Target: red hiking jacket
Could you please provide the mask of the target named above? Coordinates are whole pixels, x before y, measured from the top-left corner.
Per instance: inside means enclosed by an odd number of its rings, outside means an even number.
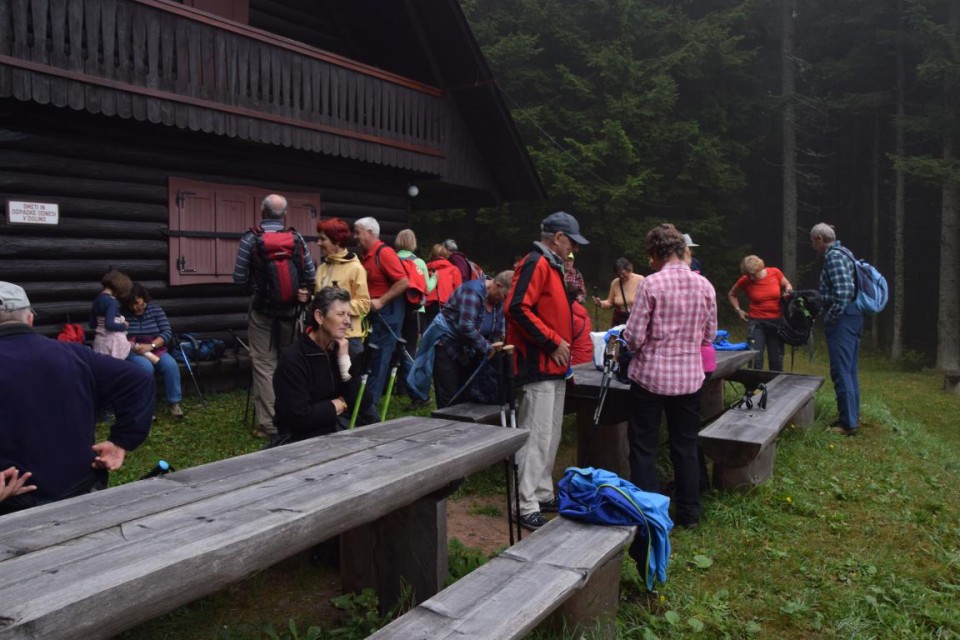
[[[426,295],[426,305],[436,301],[441,306],[445,304],[455,289],[459,287],[463,282],[461,273],[457,267],[445,258],[439,258],[426,263],[429,270],[436,272],[437,278],[437,282],[435,288]]]

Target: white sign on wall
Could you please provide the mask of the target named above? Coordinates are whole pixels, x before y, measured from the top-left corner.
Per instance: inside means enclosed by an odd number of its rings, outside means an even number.
[[[7,219],[9,223],[34,224],[57,225],[59,221],[59,211],[58,204],[52,203],[29,202],[15,201],[7,201]]]

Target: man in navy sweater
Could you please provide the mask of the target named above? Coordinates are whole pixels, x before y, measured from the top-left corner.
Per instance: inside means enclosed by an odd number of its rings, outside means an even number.
[[[32,327],[35,316],[25,292],[20,286],[0,281],[0,446],[0,469],[16,468],[21,476],[30,472],[30,482],[37,490],[10,496],[0,504],[0,515],[14,511],[87,493],[106,487],[107,471],[120,469],[126,453],[145,441],[150,428],[154,405],[154,381],[152,375],[131,363],[95,353],[82,345],[59,342],[37,334]],[[117,417],[107,440],[95,444],[95,416],[102,407],[112,407]]]

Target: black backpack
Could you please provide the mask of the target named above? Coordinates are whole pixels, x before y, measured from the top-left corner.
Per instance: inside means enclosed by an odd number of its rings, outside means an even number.
[[[807,344],[811,336],[813,325],[821,310],[821,300],[818,292],[814,290],[793,291],[781,299],[782,317],[778,333],[784,343],[794,346],[803,346]]]
[[[298,305],[297,294],[301,287],[312,288],[312,283],[300,283],[300,273],[306,268],[306,255],[307,251],[303,238],[292,227],[276,232],[264,232],[263,228],[259,226],[249,229],[254,235],[255,242],[251,254],[251,271],[255,285],[253,308],[258,311],[269,315],[291,311]]]

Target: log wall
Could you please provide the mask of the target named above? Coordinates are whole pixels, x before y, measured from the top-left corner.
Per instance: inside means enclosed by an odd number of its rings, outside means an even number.
[[[168,179],[175,176],[224,184],[243,184],[278,192],[320,192],[323,217],[339,216],[350,222],[368,214],[380,219],[385,241],[406,225],[409,204],[403,190],[410,178],[384,168],[199,134],[178,131],[67,110],[0,100],[0,202],[4,207],[0,222],[0,279],[23,285],[38,313],[37,329],[54,336],[66,320],[85,323],[102,274],[111,268],[119,268],[146,285],[157,303],[165,310],[177,332],[193,331],[227,336],[228,330],[245,331],[248,299],[236,285],[168,285]],[[16,225],[7,223],[5,200],[56,202],[60,208],[59,225]]]

